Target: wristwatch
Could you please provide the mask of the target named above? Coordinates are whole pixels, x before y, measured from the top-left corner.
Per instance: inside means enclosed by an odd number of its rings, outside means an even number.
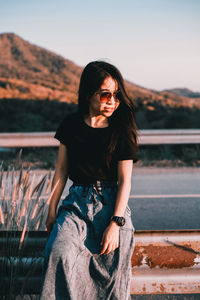
[[[117,222],[116,223],[119,227],[120,225],[120,227],[125,225],[125,218],[123,217],[116,216],[112,216],[111,219],[111,221]]]

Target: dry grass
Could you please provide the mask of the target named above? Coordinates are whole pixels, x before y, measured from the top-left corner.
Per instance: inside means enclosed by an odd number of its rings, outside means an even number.
[[[45,230],[45,221],[48,208],[50,200],[54,191],[50,192],[50,186],[52,178],[52,172],[50,171],[45,175],[38,178],[34,172],[29,169],[25,170],[24,171],[22,167],[19,171],[14,168],[10,169],[10,168],[5,172],[2,164],[0,167],[0,230],[9,230],[22,231],[26,227],[27,230]]]
[[[24,281],[20,290],[20,295],[21,299],[25,299],[24,292],[30,278],[36,272],[37,266],[35,266],[34,261],[41,258],[36,256],[24,258],[25,253],[24,252],[29,231],[45,230],[46,228],[45,223],[50,201],[58,183],[54,187],[52,191],[50,190],[53,174],[51,170],[45,175],[38,176],[35,171],[33,171],[29,168],[25,171],[21,165],[21,152],[15,166],[11,166],[5,171],[3,167],[3,163],[0,164],[0,231],[2,231],[1,237],[3,241],[0,248],[0,276],[2,280],[0,280],[0,299],[7,299],[5,300],[17,299],[16,290],[16,286],[19,285],[18,278],[22,269],[23,272],[23,259],[29,261],[31,268],[28,268],[27,274],[23,273]]]
[[[23,170],[23,163],[21,158],[22,154],[22,149],[21,149],[16,160],[14,165],[8,166],[7,171],[4,170],[3,161],[0,165],[0,230],[23,231],[26,229],[26,231],[45,230],[45,223],[49,205],[50,202],[58,183],[54,187],[52,192],[50,188],[53,176],[53,173],[50,169],[47,174],[38,177],[36,173],[29,168]]]

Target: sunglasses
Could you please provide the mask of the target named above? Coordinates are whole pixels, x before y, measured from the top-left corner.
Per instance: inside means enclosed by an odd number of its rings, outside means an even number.
[[[117,91],[113,93],[112,93],[109,91],[102,91],[95,93],[98,94],[99,94],[100,98],[100,102],[103,103],[105,103],[111,100],[112,96],[113,98],[114,96],[115,102],[120,102],[120,98],[121,94],[119,90]]]

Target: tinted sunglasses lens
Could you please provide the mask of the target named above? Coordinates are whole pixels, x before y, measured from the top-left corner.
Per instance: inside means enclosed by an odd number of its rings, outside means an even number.
[[[101,102],[106,102],[111,99],[112,95],[110,92],[103,92],[100,94],[100,98]]]
[[[106,102],[112,98],[112,93],[110,92],[103,92],[100,94],[100,98],[101,102]],[[120,91],[117,92],[113,94],[113,95],[115,99],[116,102],[116,100],[120,101]]]
[[[120,91],[117,91],[115,95],[115,99],[120,101],[121,94]]]

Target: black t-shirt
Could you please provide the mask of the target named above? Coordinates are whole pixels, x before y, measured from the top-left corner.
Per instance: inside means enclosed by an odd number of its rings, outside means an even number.
[[[97,180],[111,180],[117,181],[117,162],[121,160],[133,160],[134,163],[138,160],[136,154],[137,151],[135,143],[130,143],[130,140],[125,136],[121,136],[113,153],[110,165],[108,168],[105,161],[105,154],[108,147],[109,139],[111,135],[111,126],[103,128],[94,128],[86,124],[79,113],[77,112],[66,116],[58,128],[54,137],[67,147],[68,157],[68,171],[69,177],[72,181],[82,183],[91,183]]]

